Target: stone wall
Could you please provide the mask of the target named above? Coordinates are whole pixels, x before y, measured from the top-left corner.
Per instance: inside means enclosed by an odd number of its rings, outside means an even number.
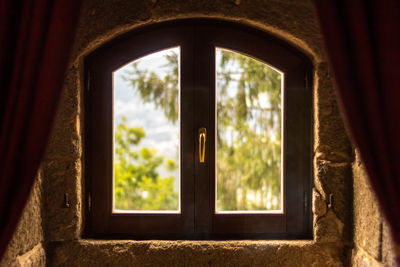
[[[354,266],[396,266],[395,261],[395,256],[391,240],[389,228],[384,218],[383,218],[374,194],[371,189],[366,172],[358,157],[358,155],[353,165],[354,181],[354,246],[352,258],[352,262]]]
[[[311,0],[298,1],[278,0],[217,0],[213,1],[199,0],[167,0],[131,1],[108,0],[98,1],[85,0],[64,92],[47,154],[18,227],[0,266],[63,266],[164,266],[168,265],[197,266],[396,266],[388,227],[382,216],[367,179],[365,171],[358,158],[353,156],[334,97],[333,89]],[[314,64],[314,188],[313,193],[314,239],[306,241],[174,241],[90,240],[82,238],[83,219],[82,215],[83,201],[84,166],[82,156],[84,145],[81,134],[84,129],[82,96],[83,80],[83,58],[97,47],[118,36],[139,26],[173,19],[207,17],[240,22],[261,29],[287,41],[308,55]],[[67,192],[71,206],[65,207],[64,196]]]
[[[24,210],[18,226],[1,262],[0,267],[6,267],[13,266],[18,267],[23,266],[27,267],[32,266],[38,267],[46,265],[46,257],[43,242],[44,238],[43,234],[42,219],[42,210],[41,205],[43,192],[41,175],[39,174],[33,188],[26,206]]]
[[[332,84],[323,49],[320,33],[311,0],[294,1],[282,0],[156,0],[142,1],[110,0],[94,1],[86,0],[84,4],[60,108],[56,118],[56,123],[46,157],[42,165],[43,174],[42,183],[44,192],[43,205],[43,223],[47,252],[47,262],[49,266],[166,266],[171,265],[194,266],[348,266],[352,244],[352,175],[351,171],[352,153],[335,100]],[[184,18],[215,18],[238,22],[261,29],[290,43],[309,56],[314,65],[314,188],[313,192],[314,240],[298,241],[139,241],[88,240],[82,238],[83,220],[83,204],[84,165],[82,155],[84,147],[82,133],[84,129],[82,92],[83,84],[83,60],[91,51],[119,35],[132,30],[139,26],[175,19]],[[70,203],[68,209],[64,205],[64,196],[67,192]]]
[[[198,0],[177,1],[179,0],[125,1],[105,0],[103,1],[85,1],[64,93],[47,159],[44,163],[45,208],[46,212],[45,232],[49,247],[49,261],[51,266],[92,266],[143,265],[154,266],[178,264],[191,266],[214,265],[236,266],[245,265],[292,266],[347,266],[351,248],[351,206],[352,202],[351,151],[336,104],[319,32],[311,1],[242,1],[218,0],[214,1]],[[84,128],[82,114],[83,58],[97,47],[125,32],[132,30],[138,26],[174,19],[206,17],[216,18],[239,22],[261,29],[287,41],[308,55],[314,64],[315,70],[314,102],[315,138],[315,155],[314,164],[315,178],[314,201],[314,240],[304,241],[211,241],[124,241],[86,240],[81,238],[82,230],[82,185],[84,181],[82,173],[82,150],[84,146],[81,133]],[[68,210],[60,208],[65,193],[69,193],[71,204]]]

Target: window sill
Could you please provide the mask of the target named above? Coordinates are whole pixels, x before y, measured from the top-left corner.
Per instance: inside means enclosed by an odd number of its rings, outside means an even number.
[[[103,240],[81,239],[80,240],[52,243],[53,265],[73,266],[78,265],[89,266],[101,264],[105,266],[195,266],[213,265],[218,266],[263,266],[268,262],[268,266],[300,266],[310,266],[317,264],[324,266],[341,265],[343,249],[335,243],[319,243],[312,240],[278,241],[252,241],[248,240],[238,241],[170,241],[158,240],[144,241],[122,240]]]

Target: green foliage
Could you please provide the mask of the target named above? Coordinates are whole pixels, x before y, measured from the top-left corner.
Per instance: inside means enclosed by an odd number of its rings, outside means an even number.
[[[124,117],[121,124],[119,124],[115,132],[115,155],[114,164],[115,186],[115,208],[121,210],[178,210],[178,195],[174,190],[174,177],[160,177],[157,170],[164,162],[163,156],[158,156],[156,150],[144,147],[139,149],[139,145],[141,141],[145,136],[143,128],[130,127],[126,124],[126,120]],[[171,172],[177,168],[175,161],[168,159],[166,164]]]
[[[255,210],[280,209],[281,165],[281,111],[281,74],[261,62],[240,54],[220,49],[221,57],[220,64],[217,68],[217,92],[218,96],[217,109],[217,197],[217,210]],[[262,95],[268,99],[267,103],[261,103],[260,99]],[[229,93],[234,88],[235,94]]]
[[[218,119],[217,130],[217,204],[218,210],[251,210],[280,209],[281,187],[281,74],[265,64],[243,55],[220,49],[221,53],[220,64],[217,68],[217,115]],[[117,205],[121,200],[121,205],[115,208],[127,209],[126,207],[138,209],[177,209],[177,196],[173,189],[173,177],[160,178],[156,170],[163,162],[162,157],[157,156],[154,150],[144,147],[138,153],[137,146],[144,135],[144,129],[125,126],[124,122],[118,126],[116,137],[116,159],[115,168]],[[150,102],[163,111],[168,120],[175,123],[179,118],[178,57],[176,53],[166,54],[168,73],[161,78],[156,72],[141,68],[137,62],[131,64],[132,70],[126,73],[125,79],[145,103]],[[174,160],[166,160],[164,167],[171,171],[178,167]],[[149,192],[145,199],[139,190]],[[267,100],[262,102],[259,97],[263,97]],[[234,88],[234,94],[228,92]]]
[[[127,71],[126,76],[124,76],[124,80],[128,82],[135,91],[138,92],[141,98],[144,103],[154,103],[156,107],[162,109],[167,119],[172,122],[176,122],[179,115],[179,98],[178,63],[178,54],[172,51],[169,54],[165,55],[168,65],[162,66],[169,70],[166,76],[161,78],[157,73],[139,67],[139,61],[136,61],[131,64],[132,71]]]

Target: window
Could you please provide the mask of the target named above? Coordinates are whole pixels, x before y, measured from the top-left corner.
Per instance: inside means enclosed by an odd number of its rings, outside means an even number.
[[[311,64],[305,56],[287,44],[258,30],[231,23],[211,20],[183,20],[145,27],[112,41],[93,52],[85,61],[86,80],[85,99],[85,163],[86,213],[85,235],[92,237],[112,238],[157,239],[298,239],[311,237],[310,191],[312,178],[312,111]]]

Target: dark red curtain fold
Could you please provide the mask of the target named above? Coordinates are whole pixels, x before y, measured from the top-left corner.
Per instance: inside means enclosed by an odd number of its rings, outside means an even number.
[[[316,0],[315,3],[329,59],[337,85],[339,101],[354,143],[359,150],[361,158],[369,175],[370,181],[383,211],[391,227],[393,239],[398,246],[400,242],[400,0],[334,0]]]
[[[0,0],[0,149],[0,259],[4,252],[17,224],[28,197],[44,152],[62,89],[63,82],[78,18],[81,0]]]

